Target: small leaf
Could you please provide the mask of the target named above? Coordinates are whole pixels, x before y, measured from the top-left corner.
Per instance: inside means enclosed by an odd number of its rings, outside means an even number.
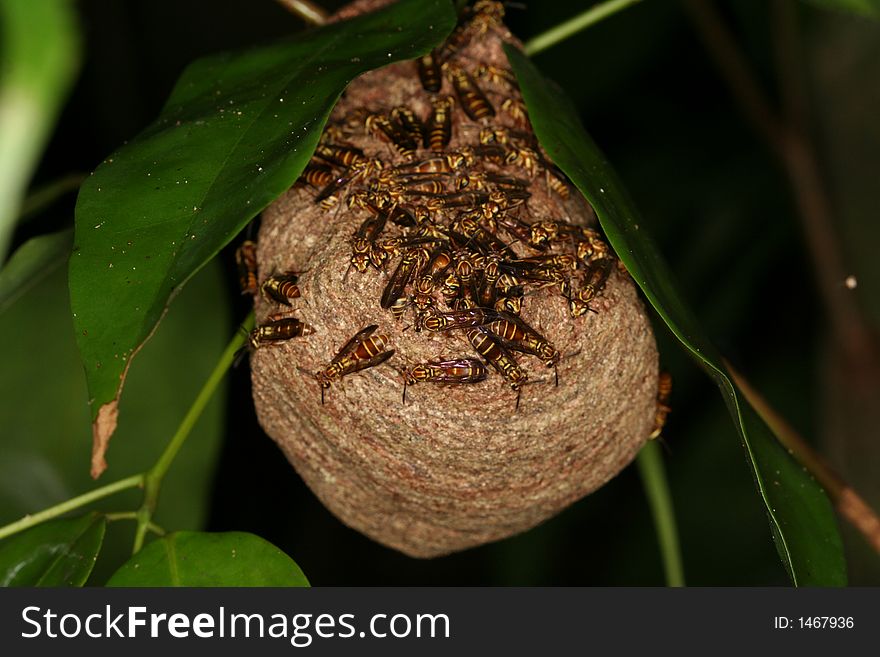
[[[34,285],[41,281],[67,261],[73,241],[73,229],[68,229],[59,232],[43,235],[30,239],[19,247],[0,271],[0,315],[23,294]]]
[[[880,17],[880,0],[807,0],[814,5],[826,9],[846,12],[876,18]]]
[[[212,533],[177,532],[150,543],[135,555],[112,576],[107,585],[117,587],[143,587],[182,586],[193,587],[258,586],[309,587],[308,581],[297,564],[274,545],[255,535],[242,532]]]
[[[291,42],[197,61],[184,72],[157,121],[105,161],[83,185],[76,208],[76,240],[70,267],[71,300],[78,340],[93,406],[93,477],[103,472],[106,444],[115,429],[118,398],[130,360],[155,329],[171,299],[189,278],[229,242],[245,224],[293,183],[308,162],[334,103],[349,81],[365,71],[425,53],[451,30],[456,19],[448,0],[406,0],[379,11],[308,33]]]
[[[715,349],[704,334],[696,318],[679,295],[667,266],[644,229],[636,209],[614,171],[581,125],[576,112],[559,88],[543,78],[531,62],[516,48],[504,46],[519,81],[532,123],[542,145],[554,161],[571,179],[592,205],[611,244],[654,308],[680,342],[717,383],[740,433],[756,485],[767,512],[778,553],[795,585],[843,585],[846,581],[845,562],[832,508],[823,490],[787,453],[751,407],[740,398]]]
[[[0,585],[7,587],[37,586],[42,587],[79,587],[84,584],[92,570],[102,545],[107,521],[103,515],[92,513],[81,517],[53,520],[43,523],[0,542]]]
[[[17,220],[23,197],[66,93],[74,77],[78,60],[78,41],[72,4],[64,0],[42,0],[35,2],[16,0],[0,0],[0,264],[5,260],[10,238]]]

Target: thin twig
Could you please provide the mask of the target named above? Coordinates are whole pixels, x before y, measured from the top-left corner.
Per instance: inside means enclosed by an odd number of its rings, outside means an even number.
[[[684,0],[684,5],[702,40],[744,114],[770,146],[786,173],[806,238],[808,248],[813,264],[819,292],[836,338],[845,350],[850,362],[875,363],[875,348],[871,333],[854,297],[844,285],[847,274],[843,265],[842,251],[833,226],[833,214],[827,189],[820,173],[815,147],[806,128],[806,94],[803,89],[802,71],[799,66],[796,16],[790,7],[784,7],[792,0],[778,0],[775,15],[778,25],[780,48],[793,48],[794,52],[778,53],[779,73],[788,116],[780,117],[767,100],[736,43],[710,0]]]
[[[685,587],[684,573],[675,516],[662,458],[662,453],[656,440],[651,440],[639,452],[636,462],[651,510],[663,563],[667,586],[672,587]]]
[[[228,344],[208,378],[181,422],[177,430],[156,462],[144,476],[144,499],[141,507],[137,512],[137,525],[133,549],[134,554],[141,549],[158,502],[159,493],[163,479],[178,453],[186,441],[196,423],[235,359],[237,352],[245,345],[247,333],[254,325],[254,316],[252,311]]]
[[[142,486],[144,481],[144,476],[140,473],[98,488],[31,515],[26,516],[15,522],[0,528],[0,539],[1,539],[46,521],[57,517],[95,501],[114,494],[121,491]]]
[[[748,401],[769,426],[779,441],[815,478],[826,491],[840,513],[845,518],[862,534],[873,548],[880,554],[880,519],[876,513],[852,487],[816,452],[802,438],[788,423],[730,363],[725,361],[726,366],[736,384]]]
[[[328,12],[315,3],[308,0],[276,0],[283,6],[292,13],[298,16],[311,25],[320,26],[325,24],[329,16]]]
[[[586,10],[573,18],[555,26],[547,31],[532,38],[524,44],[524,50],[528,56],[532,56],[545,50],[570,37],[576,33],[594,24],[623,9],[640,1],[641,0],[607,0]]]

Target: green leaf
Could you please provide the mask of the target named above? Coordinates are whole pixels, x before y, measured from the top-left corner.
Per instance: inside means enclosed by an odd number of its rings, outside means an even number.
[[[112,576],[107,585],[117,587],[143,587],[176,586],[199,587],[241,586],[268,586],[305,587],[310,585],[297,564],[274,545],[255,535],[242,532],[213,533],[177,532],[150,543],[135,555]]]
[[[831,506],[823,490],[786,452],[750,406],[741,399],[714,347],[704,334],[696,318],[677,292],[671,274],[650,237],[646,234],[634,205],[614,171],[581,125],[576,112],[559,88],[543,78],[531,62],[515,48],[506,45],[506,52],[519,81],[532,123],[542,145],[556,164],[562,168],[592,205],[611,244],[651,304],[680,342],[717,383],[739,431],[759,494],[764,503],[778,552],[795,585],[843,585],[846,581],[846,569],[840,540]]]
[[[0,402],[0,526],[94,488],[87,450],[91,440],[86,386],[73,332],[66,271],[62,268],[29,290],[0,317],[0,356],[5,384]],[[217,258],[193,278],[140,355],[139,365],[131,374],[121,406],[125,419],[112,450],[112,464],[107,475],[116,480],[140,471],[159,457],[236,328],[230,316],[229,287]],[[162,484],[162,501],[153,520],[166,529],[201,529],[208,516],[215,467],[223,436],[228,406],[224,382],[203,413]],[[110,522],[104,544],[91,580],[102,583],[131,556],[133,523],[129,521]],[[99,502],[101,511],[127,511],[138,507],[143,494],[140,490],[130,490]]]
[[[35,2],[16,0],[0,0],[0,264],[5,260],[11,234],[15,226],[24,194],[78,65],[78,41],[72,4],[66,0],[42,0]]]
[[[872,17],[876,18],[880,17],[880,0],[807,0],[812,4],[825,9],[848,12],[864,16]]]
[[[106,525],[106,520],[103,515],[93,513],[80,517],[48,521],[0,542],[0,586],[80,587],[84,584],[92,570],[103,542]]]
[[[0,315],[18,298],[34,285],[46,278],[67,261],[73,241],[73,229],[68,229],[54,233],[39,236],[31,239],[19,247],[0,271]]]
[[[450,32],[456,19],[448,0],[406,0],[380,11],[307,33],[292,42],[197,61],[183,73],[159,118],[141,134],[106,160],[83,185],[77,202],[75,247],[70,266],[71,298],[79,346],[88,381],[96,448],[93,469],[96,476],[103,469],[103,451],[116,426],[117,400],[131,359],[159,322],[169,301],[185,282],[239,232],[246,223],[296,181],[311,155],[332,107],[347,83],[363,72],[402,59],[413,58],[427,51]]]

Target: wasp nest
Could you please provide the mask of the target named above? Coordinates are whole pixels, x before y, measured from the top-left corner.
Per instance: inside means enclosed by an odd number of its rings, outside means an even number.
[[[634,286],[596,230],[594,213],[539,147],[501,44],[513,39],[501,22],[501,4],[482,1],[467,10],[447,42],[426,57],[371,72],[352,83],[335,109],[314,158],[296,186],[264,212],[257,246],[247,243],[240,252],[244,285],[255,294],[258,326],[251,336],[254,401],[260,422],[322,502],[345,523],[384,544],[416,557],[437,556],[506,537],[533,527],[608,481],[631,461],[654,427],[658,378],[655,340]],[[346,16],[382,3],[375,0],[344,10]]]

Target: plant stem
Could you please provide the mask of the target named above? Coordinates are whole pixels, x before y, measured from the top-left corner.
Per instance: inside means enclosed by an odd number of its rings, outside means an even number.
[[[254,325],[254,316],[251,312],[243,323],[241,330],[237,331],[225,349],[212,372],[184,417],[176,432],[157,461],[144,475],[144,501],[137,513],[138,523],[135,536],[133,552],[138,552],[141,548],[158,502],[159,493],[163,479],[175,458],[234,360],[237,353],[245,344],[247,333]]]
[[[138,512],[134,511],[127,512],[116,512],[103,514],[108,522],[123,520],[138,520]],[[163,528],[152,522],[148,523],[148,530],[160,536],[164,536],[166,533]]]
[[[532,56],[549,48],[572,36],[576,33],[640,1],[641,0],[606,0],[586,10],[577,16],[554,27],[547,31],[532,38],[524,44],[524,50],[527,55]]]
[[[313,2],[309,0],[278,0],[279,3],[292,13],[298,16],[307,23],[317,26],[323,25],[327,22],[328,14],[324,9]]]
[[[43,522],[59,516],[97,500],[127,489],[144,486],[144,474],[137,474],[98,488],[79,496],[72,498],[61,503],[32,515],[28,515],[15,522],[0,528],[0,539],[29,528]]]
[[[684,574],[674,510],[663,463],[660,447],[655,439],[647,443],[639,453],[636,462],[651,510],[661,552],[667,586],[674,587],[681,587],[685,585]]]

